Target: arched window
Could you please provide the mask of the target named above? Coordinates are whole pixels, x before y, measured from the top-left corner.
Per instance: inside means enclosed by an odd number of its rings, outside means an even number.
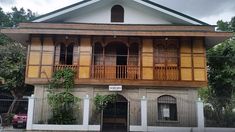
[[[123,7],[119,5],[116,5],[112,7],[111,12],[111,22],[124,22],[124,8]]]
[[[158,120],[162,120],[177,121],[177,107],[176,98],[172,96],[166,95],[162,95],[164,96],[160,96],[157,100],[158,106]]]
[[[60,64],[65,65],[72,65],[73,63],[73,51],[74,47],[73,44],[66,45],[63,43],[61,43],[60,46]]]

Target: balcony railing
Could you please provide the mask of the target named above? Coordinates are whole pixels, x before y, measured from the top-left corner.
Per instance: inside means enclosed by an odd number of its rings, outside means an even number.
[[[99,65],[95,65],[93,66],[92,67],[92,78],[95,79],[124,79],[135,80],[140,79],[140,68],[137,66],[129,66],[125,65],[109,66]]]
[[[59,70],[68,69],[68,68],[71,69],[76,72],[75,77],[76,78],[77,78],[79,66],[77,65],[55,65],[54,68],[53,72],[54,71],[55,72]]]
[[[98,65],[94,65],[90,67],[92,68],[91,77],[93,79],[107,79],[114,80],[112,79],[125,80],[136,80],[141,79],[140,68],[139,66],[135,66],[119,65],[114,66]],[[156,64],[153,70],[154,70],[154,78],[155,80],[170,81],[179,80],[179,68],[178,66],[174,64],[170,65]],[[55,65],[54,68],[54,72],[64,69],[69,68],[75,71],[76,73],[76,77],[74,78],[77,78],[79,67],[78,65]]]
[[[179,69],[177,65],[176,64],[168,65],[167,66],[163,64],[156,64],[154,68],[154,76],[155,80],[170,80],[168,81],[175,80],[179,80]]]

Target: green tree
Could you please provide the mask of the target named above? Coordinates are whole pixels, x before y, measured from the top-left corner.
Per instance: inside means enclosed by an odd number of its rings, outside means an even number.
[[[233,115],[232,110],[234,108],[235,94],[235,39],[234,37],[224,42],[217,45],[207,51],[208,69],[208,79],[209,85],[208,89],[202,89],[199,91],[199,95],[203,98],[205,102],[209,103],[212,105],[213,109],[206,107],[205,110],[208,110],[204,113],[211,113],[206,115],[211,115],[211,116],[207,118],[212,118],[214,119],[213,124],[219,126],[231,126],[233,121],[231,120],[235,120],[235,115]],[[218,26],[218,30],[223,31],[231,31],[235,32],[235,17],[233,17],[230,22],[225,22],[221,20],[217,22]],[[230,119],[227,118],[229,117]]]
[[[24,83],[25,63],[25,50],[26,50],[21,44],[17,43],[10,43],[12,44],[8,44],[0,46],[0,74],[2,78],[3,78],[5,82],[3,86],[0,86],[11,93],[14,98],[14,100],[11,106],[8,111],[8,113],[11,113],[13,110],[16,100],[20,99],[23,95],[23,94],[26,89],[26,84]]]
[[[218,29],[216,30],[223,31],[228,31],[235,32],[235,16],[231,18],[230,22],[226,22],[225,20],[225,22],[221,20],[220,19],[217,23]]]
[[[10,18],[9,14],[7,14],[3,11],[1,7],[0,8],[0,27],[7,26],[11,26],[10,23]]]
[[[21,99],[27,87],[27,86],[24,82],[25,75],[26,53],[26,48],[21,44],[14,41],[3,34],[0,34],[0,78],[3,78],[5,82],[1,87],[0,85],[1,89],[5,89],[5,91],[10,92],[13,97],[14,97],[14,100],[8,111],[8,113],[12,113],[16,108],[15,109],[15,104],[18,99]],[[25,22],[30,20],[35,17],[35,13],[31,13],[33,12],[29,10],[26,11],[22,8],[18,10],[16,7],[12,7],[12,12],[8,13],[3,12],[1,7],[0,10],[0,28],[6,27],[10,27],[14,26],[20,22]]]

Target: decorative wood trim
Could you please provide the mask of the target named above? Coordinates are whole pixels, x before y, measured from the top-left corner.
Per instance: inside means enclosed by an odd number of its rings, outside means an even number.
[[[40,57],[39,70],[39,74],[38,75],[40,79],[41,77],[42,62],[43,50],[44,36],[42,35],[40,35],[41,48],[40,53]]]
[[[30,34],[29,38],[29,42],[27,51],[27,55],[26,66],[25,77],[28,77],[28,73],[29,63],[29,59],[31,48],[31,37],[32,37]]]
[[[187,88],[199,88],[204,87],[208,85],[208,82],[206,81],[164,81],[146,80],[139,80],[135,81],[127,80],[104,80],[86,79],[78,79],[80,80],[75,80],[75,84],[82,85],[116,85],[133,86],[154,87],[166,87],[164,88],[171,87],[175,87],[180,88],[178,87]],[[29,84],[34,84],[32,85],[39,84],[48,84],[48,80],[46,79],[40,79],[36,78],[34,79],[30,78],[26,78],[25,82]]]
[[[191,41],[190,40],[191,44],[191,61],[192,67],[191,65],[192,75],[192,81],[196,80],[194,78],[194,63],[193,56],[194,58],[193,48],[193,44],[194,38],[191,37],[190,39]]]
[[[115,36],[144,36],[148,37],[150,36],[154,37],[159,36],[173,36],[177,37],[182,36],[190,36],[205,37],[203,36],[210,37],[220,37],[225,38],[225,39],[233,36],[233,33],[228,32],[224,32],[206,31],[166,31],[153,31],[155,30],[150,31],[132,30],[127,30],[123,31],[117,30],[110,31],[112,30],[82,30],[76,29],[78,30],[72,29],[40,29],[36,28],[30,29],[25,29],[20,28],[16,29],[1,29],[1,32],[5,34],[55,34],[62,35],[65,33],[69,35],[79,34],[80,35],[96,35]]]
[[[203,31],[201,32],[208,31],[215,31],[215,27],[213,26],[201,26],[197,25],[195,26],[187,25],[183,26],[177,25],[178,26],[166,25],[145,25],[131,24],[133,25],[127,24],[123,25],[119,24],[89,24],[85,23],[73,24],[66,23],[68,24],[62,23],[20,23],[19,26],[19,28],[31,28],[50,29],[70,29],[89,30],[123,30],[121,31],[130,30],[134,30],[138,29],[140,31],[154,31],[152,30],[161,31],[165,30],[168,31]]]

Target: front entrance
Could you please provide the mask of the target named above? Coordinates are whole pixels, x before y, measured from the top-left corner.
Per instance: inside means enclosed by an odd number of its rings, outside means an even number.
[[[116,132],[123,132],[127,131],[128,121],[127,123],[128,106],[128,102],[125,97],[121,96],[122,95],[117,95],[116,97],[116,101],[113,103],[109,103],[107,107],[104,109],[103,114],[103,127],[102,127],[104,132],[111,132],[109,131]]]

